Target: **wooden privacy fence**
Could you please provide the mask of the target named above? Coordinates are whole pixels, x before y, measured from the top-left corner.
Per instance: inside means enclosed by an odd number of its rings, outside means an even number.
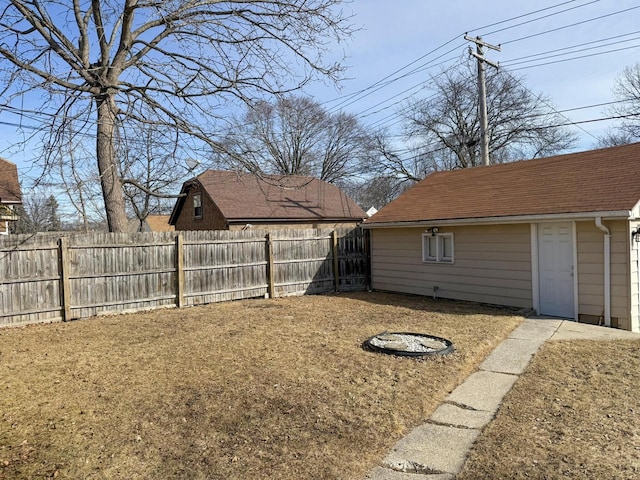
[[[335,291],[365,290],[369,283],[368,234],[357,228],[333,230],[228,231],[168,232],[121,234],[72,234],[61,237],[50,235],[17,235],[0,238],[0,325],[12,325],[83,318],[111,312],[134,311],[173,306],[183,307],[221,301],[270,296],[271,297]]]

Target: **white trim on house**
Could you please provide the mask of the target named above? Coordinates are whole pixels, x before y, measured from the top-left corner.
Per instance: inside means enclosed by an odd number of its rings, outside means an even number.
[[[540,311],[539,280],[539,270],[538,247],[538,242],[537,223],[531,223],[531,271],[532,277],[531,281],[532,291],[532,307],[538,315]]]
[[[461,226],[474,224],[483,225],[499,224],[522,223],[537,223],[559,221],[570,221],[590,219],[601,216],[603,220],[619,219],[628,220],[636,218],[635,211],[623,210],[621,211],[602,211],[571,213],[548,214],[542,215],[529,215],[497,217],[490,217],[432,220],[427,220],[400,222],[362,223],[360,227],[367,228],[388,228],[411,227],[428,227],[436,225]]]
[[[630,305],[630,321],[631,331],[640,333],[640,245],[630,233],[635,229],[640,228],[640,225],[633,225],[629,222],[627,229],[628,237],[626,238],[630,239],[629,256],[629,265]]]
[[[577,225],[574,220],[572,223],[573,247],[573,276],[574,306],[574,321],[579,322],[579,309],[578,274],[579,276],[578,267],[578,254],[577,231]]]
[[[422,235],[422,259],[423,263],[455,264],[455,255],[454,238],[453,233],[435,233],[424,232]],[[445,240],[450,238],[450,248],[451,252],[450,256],[445,256]],[[435,240],[435,255],[430,255],[431,249],[431,240]]]

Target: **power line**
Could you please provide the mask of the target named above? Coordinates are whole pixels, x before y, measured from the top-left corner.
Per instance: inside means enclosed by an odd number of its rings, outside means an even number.
[[[385,107],[379,110],[363,115],[362,114],[372,109],[382,105],[387,102],[401,95],[419,87],[422,88],[426,88],[427,81],[425,80],[408,88],[401,92],[373,105],[362,111],[356,114],[358,116],[362,118],[378,113],[382,111],[386,110],[392,106],[402,102],[411,96],[406,96],[401,99],[390,106]],[[450,71],[455,68],[456,68],[461,64],[455,64],[435,75],[429,80],[434,80]]]
[[[433,149],[436,144],[432,143],[412,148],[407,148],[395,150],[393,153],[397,156],[399,161],[404,162],[418,159],[422,157],[449,149],[445,146]],[[529,128],[522,130],[529,132],[540,131],[552,128],[556,128],[570,126],[577,126],[580,124],[594,123],[616,119],[631,118],[640,118],[640,112],[624,115],[610,116],[597,118],[578,121],[572,121],[565,123],[560,123]],[[400,158],[402,153],[407,153],[410,152],[415,152],[412,156],[404,158]],[[432,150],[424,151],[419,150],[425,148],[432,148]],[[599,138],[593,137],[597,140]]]
[[[559,52],[601,43],[620,38],[640,33],[640,29],[633,32],[600,39],[555,49],[545,51],[519,57],[501,62],[501,65],[511,64],[515,61],[528,59]],[[634,37],[632,38],[602,45],[602,47],[614,45],[640,39],[640,37]],[[577,52],[568,52],[564,54],[567,55]],[[537,58],[538,60],[549,57]]]
[[[580,8],[595,3],[599,2],[601,0],[593,0],[586,3],[556,12],[542,16],[538,17],[534,19],[523,22],[490,32],[482,34],[485,36],[490,35],[508,30],[514,28],[528,24],[557,15]]]
[[[370,85],[356,92],[322,102],[323,105],[339,101],[341,102],[330,108],[333,110],[345,105],[348,101],[349,106],[356,101],[366,97],[365,93],[375,88],[376,91],[412,74],[425,69],[429,62],[418,67],[411,72],[395,77],[397,75],[410,67],[423,60],[430,55],[444,48],[463,35],[463,33],[461,33],[423,55],[396,70]],[[570,0],[561,3],[505,19],[469,30],[464,33],[481,30],[509,22],[576,2],[577,0]],[[592,0],[592,1],[564,10],[547,15],[540,18],[545,18],[556,15],[600,1],[601,0]],[[535,19],[522,24],[530,23],[539,19]],[[458,47],[449,51],[450,52],[458,48]]]
[[[572,121],[568,123],[561,123],[553,125],[547,125],[539,127],[527,129],[531,131],[543,130],[549,128],[554,128],[566,126],[570,126],[582,124],[593,123],[604,121],[620,119],[629,118],[640,118],[640,111],[635,113],[603,117],[578,121]]]
[[[360,91],[329,109],[330,112],[337,110],[341,107],[345,107],[351,105],[357,101],[361,100],[389,85],[395,82],[408,77],[425,69],[427,65],[460,48],[461,46],[459,45],[447,51],[429,62],[423,64],[411,71],[393,78],[388,81],[384,82],[388,78],[416,63],[420,60],[449,44],[459,37],[452,39],[423,56],[418,60],[414,61],[390,75],[370,86]],[[436,65],[442,64],[442,62]]]
[[[486,25],[478,28],[472,29],[467,32],[468,33],[487,28],[489,28],[522,18],[533,15],[569,4],[574,3],[579,0],[570,0],[558,4],[523,14],[503,20]],[[490,32],[488,33],[484,33],[484,35],[488,35],[494,32]],[[595,2],[590,2],[586,4],[590,4]],[[561,11],[556,13],[562,13]],[[600,1],[596,0],[594,1]]]
[[[504,67],[509,67],[517,65],[523,65],[522,67],[516,68],[511,68],[511,71],[515,71],[542,66],[597,56],[640,47],[640,44],[609,50],[570,57],[555,61],[539,63],[528,65],[526,64],[542,60],[546,58],[554,58],[559,56],[570,55],[577,52],[567,52],[563,54],[542,56],[549,53],[577,48],[582,46],[600,42],[612,39],[621,38],[638,33],[640,33],[640,30],[628,33],[593,41],[538,53],[521,57],[514,58],[500,64]],[[381,102],[377,103],[360,113],[362,113],[381,105],[394,98],[406,92],[424,85],[425,81],[420,83],[409,88]],[[389,106],[383,108],[375,112],[369,113],[363,117],[367,117],[396,105],[409,98],[409,96],[405,96],[400,100]],[[625,43],[631,41],[636,40],[640,37],[635,37],[610,43],[600,46],[603,47]],[[374,126],[380,123],[384,123],[395,115],[391,114],[369,125]],[[456,67],[454,65],[449,70]]]
[[[632,46],[609,50],[601,52],[596,52],[563,59],[559,60],[541,63],[536,64],[532,65],[524,66],[512,69],[512,71],[516,71],[521,70],[543,66],[555,64],[562,63],[574,60],[589,58],[611,53],[639,48],[640,44],[632,45]]]
[[[528,39],[554,32],[584,24],[623,13],[624,13],[640,8],[640,5],[632,7],[603,15],[567,25],[525,36],[504,42],[500,45],[504,45],[517,42]]]
[[[428,62],[420,66],[395,78],[392,78],[383,84],[377,85],[377,88],[369,93],[363,95],[351,97],[348,101],[344,102],[339,106],[343,107],[352,105],[358,101],[361,100],[387,86],[403,78],[406,78],[411,75],[425,70],[430,67]],[[548,14],[525,22],[521,22],[516,25],[491,32],[490,33],[506,30],[513,27],[519,26],[552,16],[560,14],[596,3],[601,0],[593,0],[588,2]],[[416,89],[421,88],[424,82],[420,82],[413,85],[401,92],[390,96],[381,101],[377,102],[363,110],[360,114],[368,112],[385,104],[396,98]],[[487,25],[489,26],[493,26],[507,23],[516,19],[524,18],[541,12],[550,10],[574,3],[574,1],[565,2],[531,12]],[[576,22],[572,24],[561,27],[559,28],[568,28],[572,26],[578,25],[587,21],[592,21],[631,10],[634,8],[640,8],[640,7],[633,7],[629,9],[622,10],[605,15],[598,16],[583,22]],[[612,37],[608,37],[608,39],[614,39],[633,34],[629,33],[630,34],[619,35]],[[401,100],[393,103],[394,106],[411,97],[408,95]],[[378,113],[392,107],[388,106],[373,113]],[[565,50],[578,47],[574,45],[573,47],[565,47]],[[535,35],[541,35],[546,32],[540,32]],[[621,42],[630,41],[632,39],[622,40]],[[511,60],[512,63],[518,60],[518,58]],[[584,42],[587,44],[597,43],[595,42]],[[543,55],[543,52],[536,55],[539,56]],[[558,30],[557,29],[553,29],[547,32]],[[572,53],[569,52],[564,55],[569,55]],[[374,115],[370,113],[365,116]],[[608,40],[604,39],[599,42]],[[364,88],[361,92],[366,91]],[[402,69],[395,71],[397,72],[402,70]],[[485,27],[480,27],[478,30]],[[532,62],[536,60],[529,60]],[[389,118],[386,116],[385,120]],[[389,78],[388,75],[385,79]],[[611,43],[613,46],[615,43]],[[613,53],[615,50],[611,50]],[[526,64],[526,62],[521,63]],[[542,66],[543,64],[538,65]]]
[[[593,104],[582,106],[563,109],[557,110],[555,108],[551,107],[556,114],[559,114],[568,120],[567,116],[561,115],[565,113],[591,109],[594,108],[608,106],[628,102],[628,100],[615,100],[617,101],[612,101]],[[528,115],[521,117],[521,119],[525,120],[542,117],[549,115],[546,113],[538,113],[534,114]],[[388,137],[395,138],[404,138],[407,136],[403,134],[399,134],[397,135],[388,135]]]
[[[542,102],[554,112],[569,121],[571,120],[562,113],[555,109],[555,107],[549,103],[540,95],[535,97]],[[522,83],[519,79],[514,76],[508,71],[505,72],[513,79],[522,87],[532,95],[535,95],[531,90]],[[572,125],[576,126],[585,133],[590,136],[596,140],[599,140],[593,134],[582,127],[578,123],[572,122]]]

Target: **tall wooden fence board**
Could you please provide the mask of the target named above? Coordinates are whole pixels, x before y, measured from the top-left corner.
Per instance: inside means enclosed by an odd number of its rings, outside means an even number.
[[[175,287],[176,279],[174,234],[160,233],[111,234],[99,233],[90,235],[74,237],[69,247],[71,306],[71,318],[82,318],[103,313],[125,310],[136,310],[175,305]]]
[[[183,305],[194,305],[223,301],[267,296],[272,291],[276,297],[334,291],[365,290],[368,286],[368,239],[362,229],[318,230],[313,229],[299,230],[270,231],[254,230],[241,231],[169,232],[124,234],[103,233],[59,235],[11,236],[0,238],[0,325],[22,324],[83,318],[101,314]]]
[[[56,238],[32,236],[13,236],[0,239],[0,324],[15,324],[34,323],[42,321],[52,321],[61,319],[60,285],[58,244]]]
[[[342,233],[338,230],[338,263],[339,291],[359,291],[369,288],[370,275],[369,240],[369,230],[356,229],[348,232],[344,231]]]
[[[187,306],[221,301],[263,297],[267,291],[265,249],[265,232],[248,230],[236,232],[226,231],[184,232],[184,244],[185,298]]]
[[[333,290],[334,280],[332,265],[332,249],[331,232],[313,229],[293,230],[275,232],[272,236],[275,273],[275,286],[276,296],[319,293]]]

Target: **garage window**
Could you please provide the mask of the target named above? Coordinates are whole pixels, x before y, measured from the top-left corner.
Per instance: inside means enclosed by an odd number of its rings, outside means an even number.
[[[424,233],[422,236],[422,242],[423,262],[430,263],[454,263],[454,238],[452,233],[437,233],[439,234]]]

